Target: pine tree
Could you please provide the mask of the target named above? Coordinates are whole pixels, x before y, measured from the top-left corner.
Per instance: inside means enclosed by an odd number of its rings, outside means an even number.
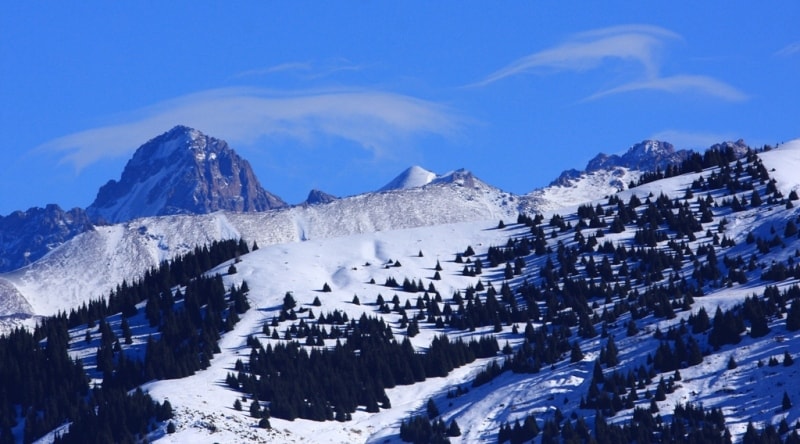
[[[786,322],[786,326],[787,330],[791,331],[795,331],[800,330],[800,299],[795,299],[792,303],[787,315]]]
[[[261,412],[261,410],[259,402],[257,398],[256,398],[251,401],[251,404],[249,410],[251,417],[256,418],[260,418],[262,417]]]
[[[787,392],[784,391],[783,397],[782,400],[782,410],[785,411],[789,410],[792,406],[792,404]]]
[[[448,428],[447,432],[447,436],[452,437],[457,437],[461,435],[461,432],[459,427],[455,419],[453,420],[452,420]]]
[[[427,401],[426,409],[429,420],[430,419],[436,418],[440,413],[433,399],[429,397],[428,403]]]
[[[296,306],[296,302],[291,292],[286,292],[283,301],[282,309],[285,311],[292,309]]]

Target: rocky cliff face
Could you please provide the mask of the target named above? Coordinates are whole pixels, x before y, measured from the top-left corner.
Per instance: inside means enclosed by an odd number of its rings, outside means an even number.
[[[117,223],[140,217],[181,214],[202,214],[222,210],[237,212],[255,212],[286,206],[285,202],[262,188],[247,161],[237,155],[226,142],[206,135],[194,129],[183,126],[179,126],[151,140],[139,148],[127,164],[119,181],[111,180],[100,189],[94,202],[87,208],[87,212],[94,221],[109,223]]]
[[[43,208],[35,207],[25,211],[16,211],[4,217],[0,215],[0,272],[16,269],[24,266],[40,258],[56,247],[80,233],[91,230],[93,226],[84,210],[77,208],[65,212],[57,205],[51,204]]]

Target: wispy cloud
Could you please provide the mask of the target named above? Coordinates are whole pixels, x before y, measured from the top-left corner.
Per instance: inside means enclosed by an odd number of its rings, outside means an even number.
[[[673,93],[691,93],[702,94],[733,102],[748,100],[748,95],[741,91],[723,82],[707,76],[689,75],[679,75],[668,77],[658,77],[629,83],[607,90],[596,93],[584,100],[589,101],[616,94],[642,90],[652,90]]]
[[[491,74],[474,86],[484,86],[505,78],[541,69],[580,71],[595,68],[605,61],[616,59],[634,62],[643,67],[649,77],[657,76],[659,65],[657,61],[657,52],[666,39],[679,39],[680,36],[670,31],[659,27],[644,25],[626,25],[589,31],[577,34],[564,43],[521,58]]]
[[[783,57],[788,57],[792,56],[796,54],[800,54],[800,41],[794,42],[786,46],[775,53],[775,55]]]
[[[697,150],[704,149],[721,142],[735,140],[735,136],[731,134],[725,133],[697,132],[668,129],[652,135],[650,139],[665,141],[673,144],[679,149],[693,149]]]
[[[283,63],[262,68],[253,69],[234,74],[232,78],[261,77],[275,74],[288,73],[295,73],[302,77],[310,79],[316,79],[330,76],[340,72],[349,71],[359,71],[363,69],[362,65],[355,64],[346,59],[339,58],[319,63],[305,62],[295,61]]]
[[[588,31],[576,34],[563,43],[521,58],[491,74],[481,81],[470,86],[485,86],[509,77],[537,71],[582,71],[599,68],[603,64],[613,60],[631,63],[635,68],[634,75],[640,79],[592,95],[583,101],[588,101],[616,94],[644,90],[652,90],[673,93],[698,93],[729,101],[742,101],[747,99],[747,95],[734,87],[716,79],[707,76],[682,74],[670,76],[661,75],[660,50],[669,41],[683,39],[680,35],[661,27],[646,25],[624,25]]]
[[[251,143],[265,136],[284,136],[294,138],[303,143],[309,143],[319,136],[340,138],[358,144],[378,157],[386,155],[409,138],[428,135],[453,136],[460,130],[461,119],[453,110],[435,103],[408,96],[378,91],[346,90],[286,94],[251,88],[230,88],[201,92],[161,103],[134,113],[131,122],[85,130],[49,141],[37,148],[62,153],[62,163],[72,164],[78,171],[103,158],[127,155],[145,141],[177,124],[184,124],[234,143]]]
[[[288,62],[263,68],[253,69],[241,72],[232,77],[236,78],[255,77],[284,72],[299,71],[310,71],[312,67],[311,63],[305,62]]]

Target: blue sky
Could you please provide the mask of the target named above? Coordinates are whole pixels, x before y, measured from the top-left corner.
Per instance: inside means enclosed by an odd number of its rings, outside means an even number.
[[[89,206],[103,183],[117,178],[137,146],[181,123],[225,140],[252,164],[263,186],[292,204],[302,201],[313,187],[342,197],[379,188],[413,163],[439,173],[465,167],[487,182],[511,192],[524,193],[545,185],[566,168],[582,168],[597,152],[620,153],[641,140],[655,138],[671,142],[679,148],[704,148],[718,141],[743,139],[752,145],[774,144],[800,136],[800,1],[752,2],[737,1],[679,2],[366,2],[16,2],[4,5],[0,20],[0,130],[3,136],[0,171],[0,215],[54,202],[65,208]]]

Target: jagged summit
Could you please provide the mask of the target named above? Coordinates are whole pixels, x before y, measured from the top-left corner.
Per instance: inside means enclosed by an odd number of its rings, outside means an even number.
[[[456,184],[468,187],[474,187],[479,180],[473,175],[471,171],[462,168],[436,177],[431,183]]]
[[[692,151],[686,150],[675,150],[674,146],[667,142],[652,140],[646,140],[632,146],[622,156],[614,154],[610,155],[600,153],[588,162],[584,172],[574,169],[566,170],[549,185],[554,186],[570,186],[574,180],[585,174],[589,174],[601,171],[606,171],[612,173],[618,168],[640,171],[654,171],[658,169],[662,170],[668,165],[681,162],[687,158]],[[621,171],[612,176],[622,176]]]
[[[667,142],[651,140],[646,140],[630,147],[622,156],[614,155],[599,154],[587,164],[586,171],[591,172],[602,169],[606,169],[620,166],[643,171],[653,171],[657,169],[664,169],[667,165],[680,162],[688,156],[689,151],[684,150],[676,151],[673,145]]]
[[[128,162],[119,181],[113,180],[101,187],[95,200],[86,210],[94,221],[117,223],[140,217],[179,214],[201,214],[221,210],[240,212],[260,211],[286,206],[285,202],[262,188],[247,161],[238,156],[225,141],[210,137],[195,129],[179,125],[142,145]]]

